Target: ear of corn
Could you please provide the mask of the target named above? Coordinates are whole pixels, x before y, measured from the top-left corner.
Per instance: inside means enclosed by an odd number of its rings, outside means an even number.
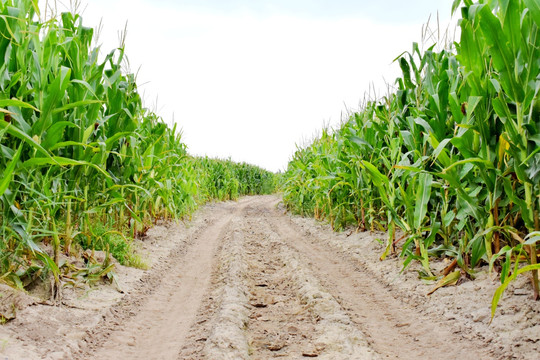
[[[241,195],[266,193],[274,191],[274,174],[255,166],[224,160],[190,157],[175,127],[169,127],[156,115],[143,107],[134,76],[122,71],[123,47],[110,52],[103,61],[99,61],[98,50],[91,47],[93,30],[82,25],[82,17],[66,12],[59,18],[41,22],[36,20],[37,2],[30,0],[7,0],[0,3],[0,251],[0,280],[22,288],[51,273],[55,280],[54,296],[60,296],[60,284],[73,275],[69,264],[60,260],[67,255],[79,256],[85,249],[109,251],[122,262],[134,265],[141,264],[131,251],[131,241],[160,218],[168,219],[188,216],[202,203],[215,199],[235,199]],[[100,276],[110,276],[111,265],[103,264]]]
[[[538,298],[537,260],[540,199],[540,35],[539,27],[540,8],[534,0],[464,2],[461,10],[461,37],[453,49],[435,51],[433,46],[422,53],[414,43],[411,52],[405,52],[397,60],[403,75],[396,80],[396,92],[380,100],[367,102],[361,111],[353,114],[334,132],[326,131],[309,146],[297,150],[285,173],[284,202],[293,211],[327,219],[336,230],[348,225],[371,230],[388,229],[389,235],[383,257],[396,250],[396,227],[406,234],[400,249],[406,265],[415,259],[422,263],[424,277],[433,278],[429,262],[434,256],[455,258],[462,269],[472,275],[477,265],[502,261],[501,286],[493,301],[493,312],[508,280],[517,276],[510,263],[525,258],[529,266],[522,268],[533,274],[534,297]],[[453,9],[462,5],[462,1],[456,0]]]

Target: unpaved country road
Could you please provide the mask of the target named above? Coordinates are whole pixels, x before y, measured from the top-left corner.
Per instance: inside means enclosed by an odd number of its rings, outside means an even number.
[[[18,318],[0,330],[0,339],[5,341],[0,357],[8,359],[234,359],[302,359],[311,357],[329,359],[534,359],[537,353],[534,327],[521,329],[521,338],[526,331],[531,331],[530,341],[524,340],[515,347],[501,341],[505,335],[488,327],[489,318],[478,316],[469,322],[465,303],[481,302],[472,295],[453,310],[456,315],[440,314],[438,309],[450,306],[406,291],[389,282],[345,245],[348,241],[346,235],[333,234],[311,220],[291,217],[279,206],[280,198],[276,196],[244,197],[238,201],[209,205],[190,224],[172,226],[159,236],[146,240],[154,265],[151,270],[134,274],[133,282],[125,282],[126,294],[101,307],[94,302],[105,293],[96,290],[94,298],[66,300],[65,307],[32,306],[19,314]],[[527,307],[527,314],[531,313],[532,321],[538,318],[538,311]],[[451,294],[442,289],[441,296],[452,298]],[[516,318],[502,317],[507,322],[517,322]],[[361,239],[375,244],[373,238]]]
[[[96,339],[84,357],[94,355],[95,359],[115,358],[138,359],[266,359],[278,357],[290,359],[312,357],[339,359],[376,359],[380,358],[411,359],[482,359],[488,355],[476,344],[463,342],[457,346],[449,346],[446,340],[455,338],[452,329],[432,321],[394,299],[389,290],[361,270],[361,265],[350,259],[343,259],[330,249],[311,245],[284,213],[276,208],[279,199],[275,197],[253,197],[219,208],[211,215],[213,222],[196,234],[185,255],[164,274],[161,284],[134,313],[105,336],[97,330]]]

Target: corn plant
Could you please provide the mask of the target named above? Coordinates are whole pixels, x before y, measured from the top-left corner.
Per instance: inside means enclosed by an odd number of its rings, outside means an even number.
[[[103,277],[114,279],[113,266],[108,259],[109,253],[125,264],[143,266],[145,262],[132,253],[131,241],[143,234],[158,219],[175,219],[188,216],[202,203],[215,199],[235,199],[242,195],[274,192],[274,174],[254,166],[226,161],[194,158],[189,156],[176,126],[170,127],[157,115],[144,108],[134,75],[124,72],[125,45],[123,39],[118,48],[100,57],[100,48],[92,48],[93,29],[84,26],[80,16],[69,12],[42,22],[36,0],[7,0],[0,3],[0,209],[0,280],[23,289],[33,282],[53,277],[53,299],[60,299],[62,284]],[[104,250],[107,254],[104,264],[96,263],[86,250]],[[87,256],[87,269],[76,268],[67,258]]]
[[[461,10],[461,39],[439,51],[435,44],[422,51],[416,42],[410,52],[404,52],[395,59],[403,74],[395,82],[395,91],[381,100],[368,101],[360,112],[354,113],[334,132],[325,132],[310,145],[296,152],[288,166],[283,187],[285,204],[293,211],[329,220],[335,230],[351,224],[361,230],[388,229],[388,238],[382,259],[400,246],[405,266],[418,259],[422,265],[421,277],[430,279],[457,274],[449,268],[458,265],[463,272],[474,278],[475,268],[484,263],[500,269],[501,287],[494,296],[493,313],[508,282],[520,274],[530,272],[534,298],[538,299],[538,243],[540,196],[540,106],[538,101],[540,88],[540,8],[535,0],[489,0],[476,2],[455,0],[451,11]],[[433,256],[448,257],[453,260],[442,275],[433,275],[429,263]],[[397,228],[403,235],[396,239]]]

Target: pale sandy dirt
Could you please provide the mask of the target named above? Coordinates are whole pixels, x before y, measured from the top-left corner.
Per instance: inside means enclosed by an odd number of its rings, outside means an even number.
[[[395,257],[379,263],[382,247],[374,238],[385,238],[385,234],[355,233],[333,233],[326,224],[286,214],[276,196],[243,197],[240,201],[206,205],[190,222],[155,227],[138,245],[153,266],[146,271],[116,266],[122,294],[113,285],[103,284],[85,289],[65,289],[62,306],[49,306],[30,296],[10,293],[8,289],[0,286],[0,310],[6,306],[14,309],[17,318],[0,327],[0,359],[299,359],[313,357],[324,359],[537,359],[540,355],[540,302],[533,302],[529,284],[524,277],[511,286],[501,302],[495,321],[489,326],[491,297],[499,282],[482,268],[476,281],[464,280],[456,286],[439,289],[430,297],[425,294],[434,286],[419,281],[415,264],[400,275],[401,261]],[[433,261],[433,269],[444,269],[445,262]]]

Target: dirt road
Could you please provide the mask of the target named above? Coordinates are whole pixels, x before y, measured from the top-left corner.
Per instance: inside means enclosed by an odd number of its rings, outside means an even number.
[[[501,305],[508,313],[490,329],[485,309],[490,299],[483,299],[492,289],[472,291],[465,285],[458,300],[454,300],[455,289],[441,289],[439,298],[427,298],[419,281],[406,274],[398,278],[399,267],[392,259],[383,266],[368,257],[377,257],[377,242],[368,234],[335,234],[313,220],[291,217],[278,206],[280,199],[275,196],[260,196],[207,206],[192,222],[155,230],[143,243],[154,265],[150,271],[125,270],[123,286],[126,295],[113,295],[106,286],[84,296],[74,295],[59,308],[34,305],[20,312],[17,318],[0,329],[0,356],[8,359],[39,358],[50,359],[269,359],[273,358],[298,359],[313,357],[324,359],[489,359],[509,358],[533,359],[538,352],[538,307],[526,306],[510,314],[511,306]],[[521,340],[517,341],[501,331],[518,317],[526,320],[519,330]]]

